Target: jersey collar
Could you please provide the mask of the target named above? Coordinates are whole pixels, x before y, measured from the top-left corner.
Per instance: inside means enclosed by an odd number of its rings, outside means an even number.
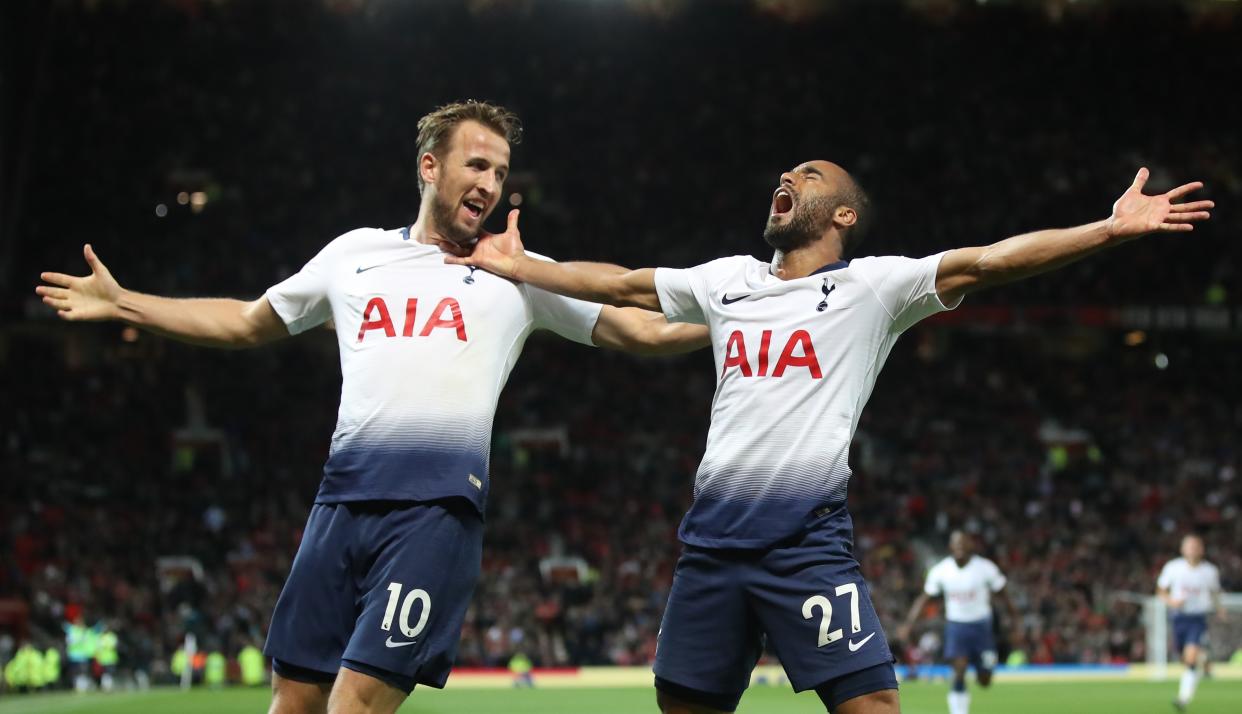
[[[850,260],[840,260],[835,262],[825,265],[809,274],[811,275],[815,275],[832,271],[848,267]]]

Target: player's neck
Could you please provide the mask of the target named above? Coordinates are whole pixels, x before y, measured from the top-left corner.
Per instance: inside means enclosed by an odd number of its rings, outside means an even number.
[[[420,210],[419,216],[410,229],[410,236],[416,242],[437,247],[443,252],[458,256],[470,254],[471,246],[462,246],[448,238],[436,227],[434,221],[430,216],[430,210]]]
[[[964,558],[958,559],[959,558],[954,558],[955,563],[960,567],[965,567],[969,563],[973,556],[974,555],[969,555]]]
[[[841,260],[840,249],[827,240],[820,240],[806,246],[797,248],[787,252],[776,249],[771,262],[771,274],[782,280],[791,280],[805,277],[826,266]]]

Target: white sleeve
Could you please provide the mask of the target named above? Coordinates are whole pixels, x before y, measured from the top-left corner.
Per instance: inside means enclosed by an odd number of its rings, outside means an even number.
[[[661,310],[669,322],[681,322],[706,325],[706,317],[702,306],[707,302],[706,286],[697,268],[685,269],[657,268],[655,272],[655,283]]]
[[[923,592],[930,596],[938,596],[942,594],[943,588],[939,578],[939,567],[933,567],[929,572],[926,579]]]
[[[567,297],[523,283],[521,287],[532,311],[534,329],[547,329],[569,340],[590,346],[595,346],[592,337],[603,305]],[[527,251],[529,257],[549,262],[557,262],[547,256]]]
[[[1219,569],[1213,566],[1211,572],[1211,584],[1209,588],[1212,592],[1217,593],[1221,592],[1222,589],[1219,574]]]
[[[891,256],[862,258],[851,261],[850,267],[858,272],[884,307],[898,332],[902,332],[921,320],[933,314],[956,308],[961,301],[947,307],[942,303],[936,290],[936,274],[945,252],[919,259]]]
[[[267,290],[265,295],[277,314],[284,322],[290,334],[295,335],[324,323],[332,316],[329,296],[331,265],[339,242],[350,234],[345,234],[327,245],[298,272]]]
[[[1158,577],[1157,582],[1158,587],[1166,590],[1171,589],[1173,582],[1173,571],[1172,573],[1173,560],[1164,565]]]
[[[535,329],[547,329],[567,339],[589,346],[594,346],[592,336],[603,305],[563,296],[543,290],[533,286],[522,284],[532,310]]]
[[[655,272],[655,283],[661,310],[669,322],[679,322],[706,325],[711,286],[721,275],[736,269],[739,260],[746,260],[745,256],[732,256],[718,259],[687,269],[657,268]]]
[[[997,565],[993,562],[989,562],[989,575],[988,584],[992,592],[999,592],[1007,585],[1007,577],[1002,573]]]

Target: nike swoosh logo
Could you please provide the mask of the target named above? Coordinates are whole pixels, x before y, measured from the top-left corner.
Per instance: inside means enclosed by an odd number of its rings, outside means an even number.
[[[356,275],[373,269],[382,266],[383,264],[375,265],[365,268],[360,266],[356,268]]]
[[[726,293],[726,295],[722,296],[721,303],[724,305],[728,305],[747,298],[751,295],[748,294],[733,298],[729,298]]]
[[[848,647],[851,652],[856,652],[870,640],[877,633],[873,632],[867,636],[867,637],[856,643],[851,638],[848,642]]]
[[[390,648],[394,648],[407,646],[415,644],[417,640],[413,640],[404,642],[394,642],[390,635],[385,642],[386,647]]]

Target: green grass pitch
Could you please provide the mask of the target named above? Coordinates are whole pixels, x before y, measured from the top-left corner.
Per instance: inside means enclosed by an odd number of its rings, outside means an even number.
[[[1176,683],[1126,682],[1099,682],[999,683],[989,691],[972,690],[972,714],[1171,714]],[[647,688],[495,690],[452,688],[444,691],[419,689],[400,710],[401,714],[623,714],[656,712],[653,691]],[[227,689],[220,691],[196,690],[186,694],[171,689],[144,693],[90,694],[80,696],[69,694],[0,697],[0,714],[58,714],[72,712],[86,714],[262,714],[270,701],[266,690]],[[813,694],[794,695],[788,688],[752,687],[743,699],[739,711],[760,714],[811,714],[824,711]],[[1242,710],[1242,681],[1205,681],[1189,710],[1190,714],[1239,714]],[[902,686],[903,714],[947,714],[944,683],[915,683]]]

